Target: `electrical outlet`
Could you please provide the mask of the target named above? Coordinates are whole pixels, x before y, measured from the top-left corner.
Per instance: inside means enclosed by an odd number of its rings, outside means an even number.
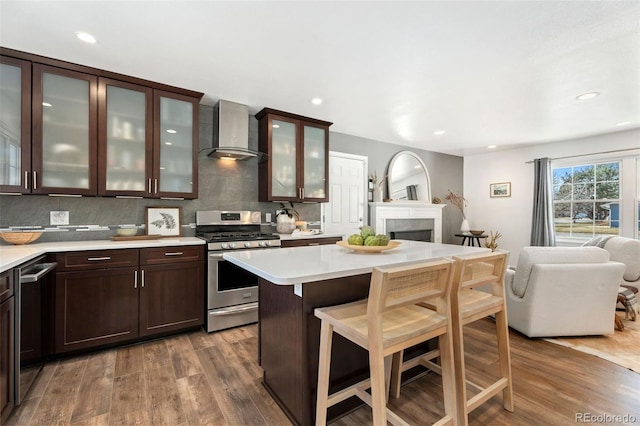
[[[267,213],[265,214],[266,218],[266,220],[265,218],[266,223],[271,223],[271,215],[272,217],[271,213]]]
[[[69,225],[69,211],[51,211],[50,214],[50,225]]]

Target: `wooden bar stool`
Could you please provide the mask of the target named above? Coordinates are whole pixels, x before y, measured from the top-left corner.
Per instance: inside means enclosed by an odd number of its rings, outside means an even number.
[[[387,417],[392,424],[401,425],[408,424],[386,407],[387,395],[385,383],[389,376],[385,372],[385,358],[399,351],[435,337],[439,339],[443,384],[445,415],[437,424],[457,424],[456,399],[450,303],[453,267],[450,259],[393,268],[373,268],[368,299],[336,306],[315,309],[315,314],[321,321],[316,414],[316,426],[325,425],[328,407],[355,395],[372,407],[374,425],[386,425]],[[328,395],[332,337],[334,332],[339,334],[369,351],[370,378],[332,394]],[[416,304],[425,301],[433,303],[435,310],[424,309]],[[365,391],[371,387],[371,395]]]
[[[514,411],[509,341],[505,298],[503,286],[507,260],[507,252],[497,252],[459,257],[454,257],[454,282],[452,288],[452,328],[453,336],[457,399],[460,403],[458,407],[458,417],[462,425],[468,423],[468,413],[472,411],[498,393],[502,393],[504,409]],[[464,355],[463,326],[483,318],[495,314],[495,320],[500,372],[500,378],[486,388],[467,381]],[[400,391],[400,378],[401,372],[420,364],[438,373],[442,367],[431,361],[442,354],[437,349],[424,355],[402,363],[402,353],[395,354],[392,364],[391,395],[398,398]],[[471,398],[467,400],[466,383],[480,391]],[[491,286],[491,293],[473,289],[487,284]],[[436,307],[432,303],[422,304],[432,310]]]

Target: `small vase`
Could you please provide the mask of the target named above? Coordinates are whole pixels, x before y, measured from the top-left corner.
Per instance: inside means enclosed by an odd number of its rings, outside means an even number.
[[[470,230],[470,226],[467,220],[468,219],[463,219],[463,220],[460,227],[460,231],[463,233],[468,233]]]
[[[295,223],[295,219],[293,217],[289,217],[285,214],[277,216],[276,225],[276,229],[278,233],[283,234],[291,234],[296,227]]]
[[[383,200],[383,188],[379,187],[378,188],[374,188],[373,193],[373,201],[376,202],[382,202]]]

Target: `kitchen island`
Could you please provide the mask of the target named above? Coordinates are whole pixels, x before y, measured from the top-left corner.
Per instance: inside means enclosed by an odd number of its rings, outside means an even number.
[[[314,425],[320,322],[314,315],[314,308],[341,304],[368,297],[370,276],[374,267],[396,266],[487,251],[482,248],[410,241],[402,241],[400,247],[380,253],[360,253],[335,245],[288,248],[276,250],[258,250],[224,253],[224,259],[259,276],[259,360],[264,372],[263,383],[279,405],[295,424]],[[330,381],[330,394],[368,376],[368,352],[338,335],[334,335]],[[337,417],[361,404],[360,399],[354,398],[329,408],[328,419]]]

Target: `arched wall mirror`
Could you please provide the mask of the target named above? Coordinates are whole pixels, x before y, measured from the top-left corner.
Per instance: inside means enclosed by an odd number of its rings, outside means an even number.
[[[410,151],[401,151],[394,155],[390,162],[388,170],[388,195],[390,199],[397,201],[414,200],[429,203],[431,203],[431,189],[428,171],[423,161],[414,153]]]

